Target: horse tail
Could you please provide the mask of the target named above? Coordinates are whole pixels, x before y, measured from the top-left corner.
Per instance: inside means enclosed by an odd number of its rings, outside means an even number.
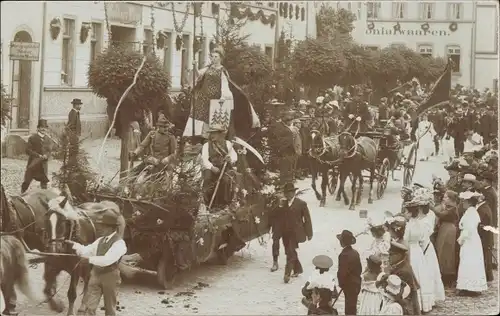
[[[28,298],[32,301],[35,301],[35,296],[32,290],[31,285],[29,278],[29,272],[27,262],[26,254],[24,246],[21,241],[17,238],[13,236],[2,236],[2,242],[9,246],[11,252],[13,268],[15,274],[14,276],[14,280],[18,287],[21,292]]]

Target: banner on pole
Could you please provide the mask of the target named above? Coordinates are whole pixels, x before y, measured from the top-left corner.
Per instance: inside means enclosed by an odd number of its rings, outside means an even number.
[[[233,109],[234,105],[234,100],[216,99],[212,99],[210,102],[209,125],[215,124],[219,124],[223,126],[227,129],[229,128],[231,113]]]

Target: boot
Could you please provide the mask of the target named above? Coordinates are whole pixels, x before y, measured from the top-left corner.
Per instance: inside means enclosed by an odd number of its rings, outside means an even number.
[[[285,284],[289,283],[290,279],[290,275],[286,274],[284,275],[284,279],[283,279]]]
[[[271,267],[270,271],[273,272],[277,271],[279,268],[278,262],[276,259],[273,263],[272,267]]]

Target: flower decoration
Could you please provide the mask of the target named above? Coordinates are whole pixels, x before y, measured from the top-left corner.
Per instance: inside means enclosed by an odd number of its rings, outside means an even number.
[[[51,20],[50,25],[51,38],[54,40],[56,40],[57,39],[62,27],[62,24],[60,18],[56,17]]]
[[[452,22],[451,24],[450,22],[449,29],[452,33],[453,32],[457,31],[458,27],[458,24],[456,22]]]
[[[141,212],[137,210],[137,212],[136,210],[133,214],[133,216],[140,216],[143,214]]]
[[[404,206],[406,207],[425,206],[430,205],[434,202],[433,192],[427,188],[417,188],[413,191],[413,195],[411,200],[407,202],[405,202]]]
[[[430,27],[429,23],[426,22],[421,25],[421,29],[425,32],[427,32],[430,28]]]
[[[257,224],[257,225],[261,223],[259,222],[261,222],[259,217],[257,216],[255,216],[254,219],[255,224]]]
[[[204,239],[203,238],[199,238],[196,242],[198,244],[202,246],[204,245]]]
[[[156,222],[157,224],[158,225],[164,224],[163,223],[164,221],[163,220],[158,218]]]
[[[490,232],[498,235],[499,234],[499,230],[497,228],[490,226],[483,226],[483,228],[482,226],[483,230],[488,231]]]
[[[371,23],[370,21],[367,25],[368,30],[373,30],[375,27],[375,25],[373,21]]]
[[[242,189],[241,192],[244,198],[245,197],[248,195],[248,191],[246,189]]]
[[[401,30],[401,26],[399,22],[397,22],[393,27],[395,32],[400,32]]]

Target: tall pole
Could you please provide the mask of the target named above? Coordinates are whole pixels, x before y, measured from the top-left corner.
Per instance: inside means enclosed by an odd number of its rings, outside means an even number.
[[[196,17],[197,10],[197,6],[196,2],[193,2],[193,50],[192,75],[191,101],[192,115],[192,133],[193,141],[196,134],[195,133],[195,95],[194,91],[195,81],[196,53],[197,53],[196,49],[197,49],[196,29],[196,25],[197,15]]]

